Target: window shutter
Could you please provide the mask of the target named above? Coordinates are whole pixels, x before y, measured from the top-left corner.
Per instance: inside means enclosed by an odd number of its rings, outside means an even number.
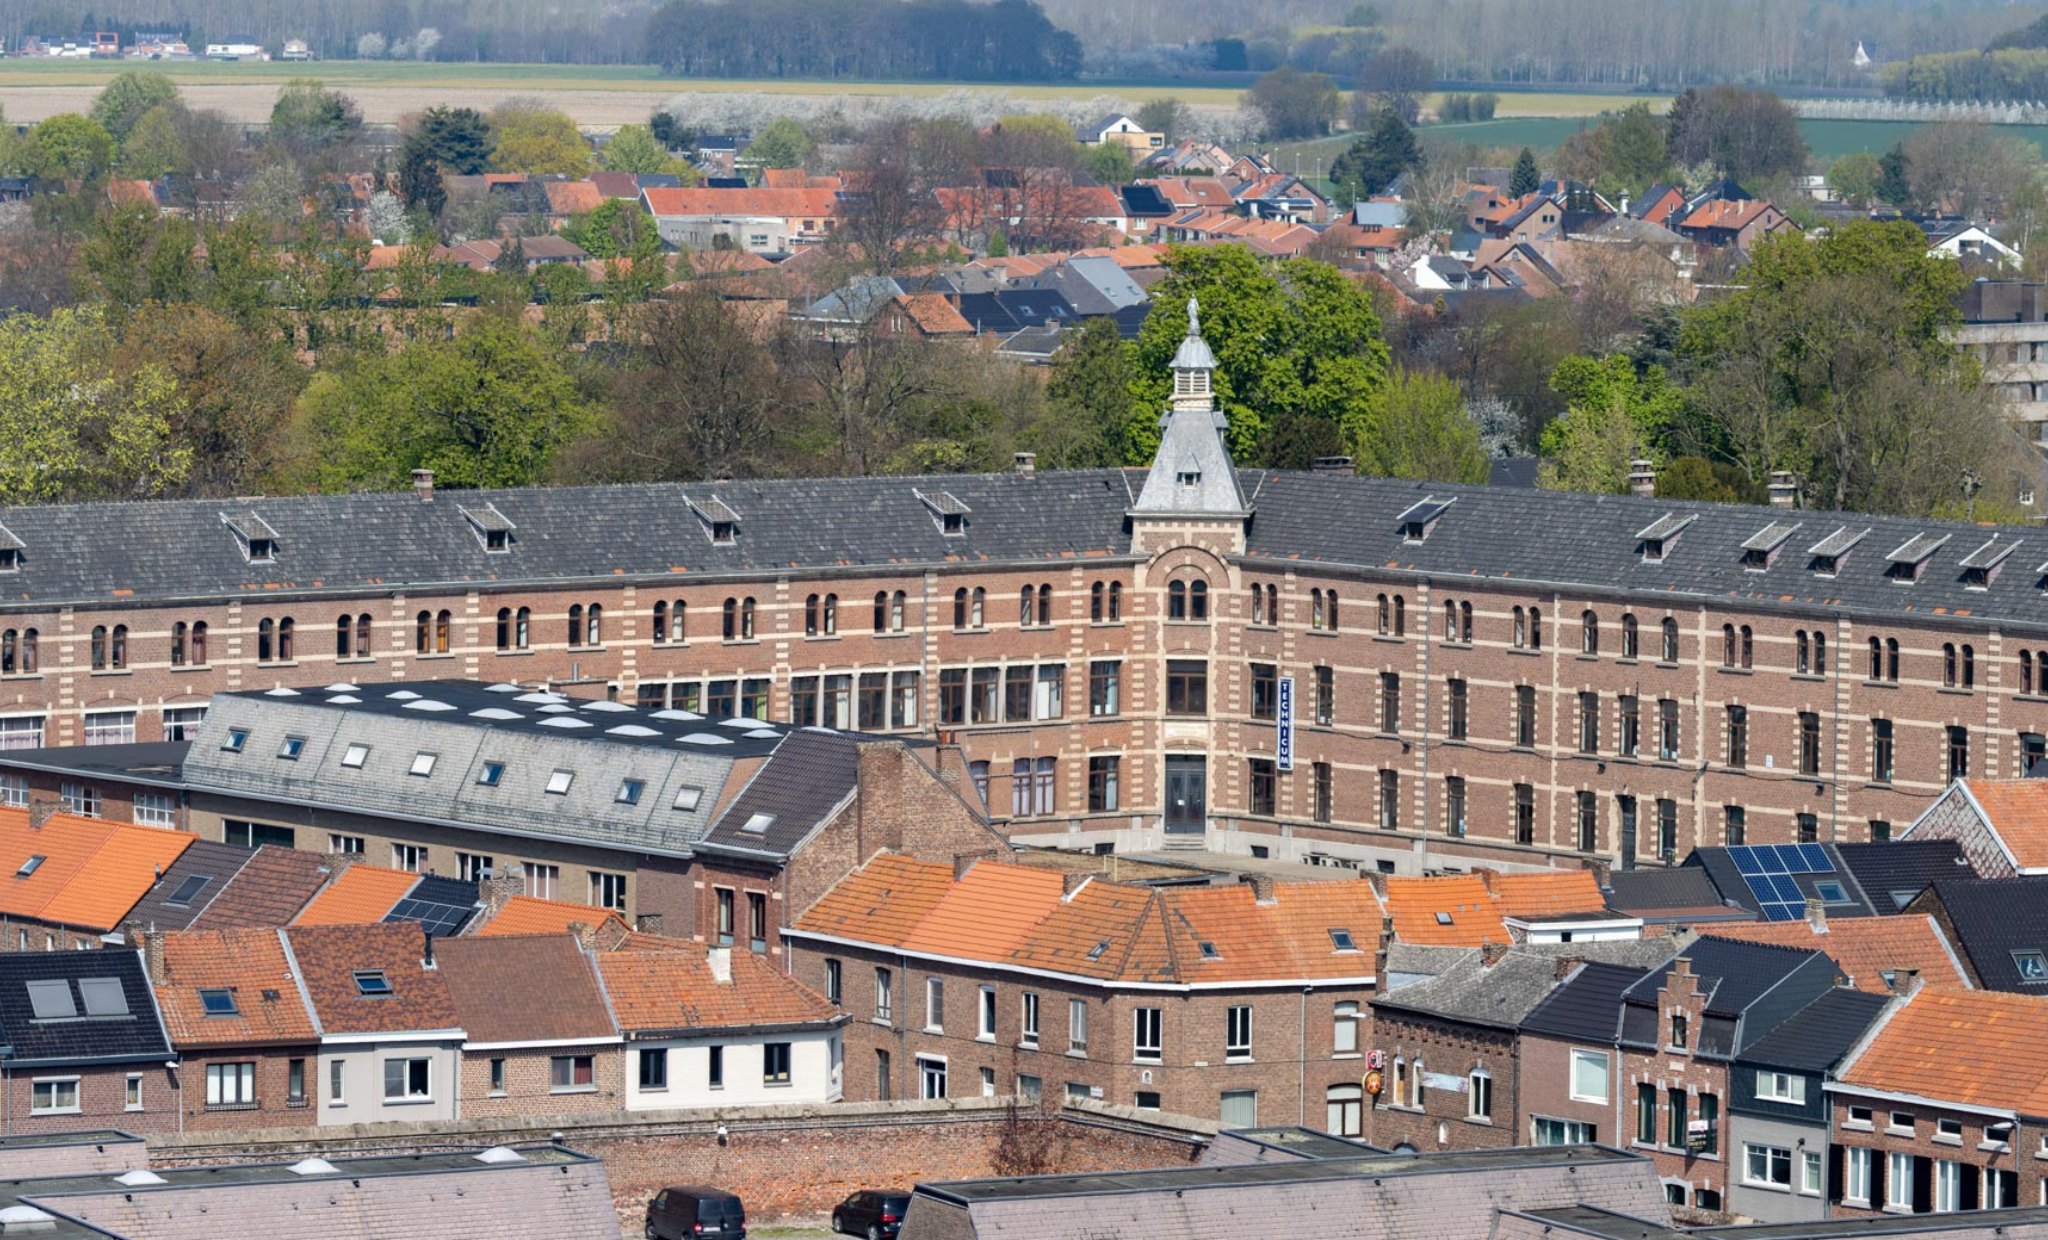
[[[1874,1148],[1871,1152],[1870,1193],[1870,1207],[1874,1210],[1882,1208],[1888,1201],[1886,1181],[1889,1165],[1889,1159],[1885,1151]]]
[[[1973,1211],[1979,1209],[1979,1199],[1980,1183],[1978,1168],[1967,1164],[1960,1164],[1958,1172],[1958,1178],[1960,1185],[1960,1209],[1964,1211]]]
[[[1914,1213],[1929,1213],[1932,1208],[1932,1182],[1933,1160],[1928,1157],[1915,1155],[1913,1159],[1913,1178],[1912,1209]]]
[[[1838,1202],[1843,1201],[1845,1176],[1845,1149],[1839,1145],[1830,1145],[1827,1154],[1827,1178],[1826,1191],[1827,1201]]]

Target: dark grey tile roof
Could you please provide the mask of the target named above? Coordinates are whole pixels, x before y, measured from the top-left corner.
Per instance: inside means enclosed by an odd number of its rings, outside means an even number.
[[[189,742],[146,742],[130,744],[55,747],[29,750],[0,751],[0,768],[45,771],[112,779],[149,786],[177,787],[182,785],[182,766],[189,747]]]
[[[2030,983],[2024,981],[2014,953],[2038,953],[2048,963],[2048,876],[2021,876],[1991,879],[1951,878],[1932,884],[1933,892],[1943,905],[1954,931],[1958,950],[1967,957],[1972,969],[1986,989],[2048,996],[2048,978]]]
[[[1839,844],[1834,847],[1842,862],[1880,915],[1892,915],[1932,882],[1973,877],[1957,841],[1943,839],[1911,840],[1871,843]]]
[[[1792,970],[1815,960],[1827,960],[1820,953],[1808,950],[1714,938],[1704,935],[1678,954],[1689,961],[1700,990],[1707,995],[1705,1011],[1726,1015],[1739,1015],[1780,982]],[[1653,1004],[1670,971],[1669,967],[1650,973],[1624,995],[1629,1000]]]
[[[1774,870],[1782,880],[1789,881],[1799,890],[1801,901],[1822,898],[1830,917],[1858,917],[1874,915],[1878,912],[1854,877],[1841,863],[1836,844],[1824,843],[1817,846],[1830,866],[1825,870],[1786,873]],[[1721,845],[1696,849],[1681,868],[1702,870],[1725,900],[1760,917],[1764,915],[1763,903],[1744,875],[1730,848]],[[1846,901],[1836,901],[1820,895],[1819,884],[1833,884],[1840,887]]]
[[[1623,992],[1647,976],[1650,970],[1595,962],[1586,964],[1525,1017],[1521,1024],[1522,1031],[1563,1038],[1610,1043],[1617,1037]]]
[[[1779,1068],[1814,1071],[1828,1071],[1847,1054],[1890,1000],[1884,995],[1843,988],[1830,991],[1752,1044],[1742,1055],[1742,1060]]]
[[[1704,935],[1686,947],[1679,956],[1689,961],[1703,1000],[1703,1015],[1694,1045],[1698,1054],[1723,1058],[1737,1054],[1835,986],[1840,970],[1821,952],[1720,939]],[[1625,1044],[1646,1045],[1659,1037],[1654,1005],[1676,962],[1645,976],[1624,992],[1625,1011],[1621,1039]]]
[[[1456,963],[1431,978],[1399,988],[1373,1000],[1373,1008],[1422,1013],[1447,1019],[1503,1028],[1516,1028],[1558,987],[1561,962],[1593,959],[1625,966],[1648,966],[1669,959],[1677,947],[1669,938],[1603,942],[1517,945],[1490,967],[1484,964],[1481,950],[1467,950]]]
[[[695,581],[711,575],[889,566],[1032,561],[1129,552],[1123,514],[1130,498],[1122,470],[902,477],[456,492],[444,490],[429,504],[408,492],[264,498],[244,502],[277,532],[275,562],[250,564],[214,501],[173,501],[20,507],[0,510],[0,520],[24,542],[22,569],[9,575],[5,610],[268,592],[265,597],[390,591],[408,587],[564,582]],[[941,534],[913,492],[946,489],[974,509],[977,519],[964,538]],[[516,530],[505,552],[488,552],[461,511],[491,505]],[[714,496],[740,515],[733,543],[715,545],[690,504],[710,505]]]
[[[764,764],[735,797],[701,841],[702,846],[787,856],[842,802],[852,795],[857,784],[858,749],[855,736],[807,727],[791,732],[772,760]]]
[[[1726,907],[1721,894],[1703,867],[1680,867],[1667,869],[1616,870],[1609,875],[1609,906],[1617,910],[1642,915],[1650,915],[1669,910],[1690,910],[1724,908],[1731,917],[1754,916],[1753,911]]]
[[[254,849],[197,838],[165,871],[125,918],[153,930],[183,930],[205,911],[256,854]]]
[[[129,950],[109,949],[94,951],[16,952],[0,954],[0,1035],[5,1037],[10,1067],[171,1059],[171,1048],[141,966],[140,954]],[[38,1017],[30,992],[30,983],[45,983],[68,997],[68,1017]],[[80,984],[104,979],[111,980],[119,994],[118,1012],[94,1015],[88,1004],[89,984],[83,991]]]

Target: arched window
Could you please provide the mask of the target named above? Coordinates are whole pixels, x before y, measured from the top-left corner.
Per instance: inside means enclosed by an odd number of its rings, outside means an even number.
[[[1185,582],[1176,580],[1170,583],[1168,589],[1168,606],[1167,619],[1172,620],[1185,620],[1187,616],[1187,587]]]
[[[1888,682],[1896,683],[1899,678],[1900,654],[1900,647],[1897,640],[1888,638],[1885,642],[1886,663],[1885,678]]]
[[[1526,648],[1527,644],[1527,617],[1523,607],[1517,606],[1512,609],[1512,646],[1517,649]]]
[[[1679,627],[1675,618],[1667,617],[1661,623],[1662,637],[1661,660],[1667,663],[1677,663],[1679,656]]]
[[[1090,623],[1101,623],[1105,620],[1106,583],[1098,580],[1090,585]]]
[[[1632,660],[1639,657],[1639,635],[1637,618],[1631,613],[1624,613],[1621,624],[1622,658]]]
[[[294,657],[293,649],[294,641],[294,621],[290,616],[279,620],[277,627],[277,656],[279,662],[290,662]]]
[[[111,630],[109,649],[109,663],[112,668],[118,670],[127,668],[127,648],[128,628],[124,625],[115,625]]]
[[[1318,588],[1311,591],[1310,621],[1312,630],[1321,630],[1325,628],[1325,601],[1323,591]]]
[[[449,653],[451,648],[451,612],[445,609],[438,612],[435,619],[434,640],[435,652],[439,654]]]
[[[91,630],[90,643],[91,670],[104,670],[107,666],[108,631],[105,626],[96,626]]]
[[[1035,606],[1035,589],[1027,585],[1021,588],[1019,597],[1018,622],[1020,627],[1027,628],[1034,624]]]
[[[170,664],[175,667],[185,665],[186,661],[188,625],[181,621],[173,625],[171,633]],[[11,646],[13,635],[11,631],[6,635]],[[11,670],[11,658],[6,667],[0,670]],[[346,625],[346,617],[342,622]]]
[[[899,590],[892,594],[890,604],[889,627],[891,632],[903,632],[906,624],[906,607],[907,599],[906,592]]]
[[[722,604],[722,639],[728,641],[736,640],[738,634],[737,619],[737,602],[735,598],[728,597]]]
[[[1813,674],[1825,676],[1828,672],[1826,645],[1826,638],[1824,633],[1816,630],[1812,633],[1813,663]]]
[[[1397,594],[1393,599],[1393,614],[1394,636],[1405,636],[1405,597]],[[1333,591],[1328,601],[1330,616],[1330,627],[1333,631],[1337,626],[1337,601]]]
[[[0,674],[11,674],[17,670],[18,648],[18,635],[15,629],[0,631]]]
[[[1042,584],[1038,587],[1037,596],[1037,623],[1041,626],[1050,626],[1052,622],[1052,610],[1053,592],[1050,584]]]
[[[509,608],[501,608],[496,612],[495,635],[495,646],[498,651],[510,650],[512,639],[513,611]],[[656,604],[656,641],[662,640],[660,636],[665,619],[661,604]]]
[[[2019,655],[2020,678],[2020,694],[2025,695],[2031,695],[2034,691],[2034,664],[2032,654],[2023,650]]]
[[[1961,688],[1970,689],[1974,687],[1974,647],[1966,644],[1961,647]],[[124,666],[123,657],[119,652],[121,641],[125,634],[125,629],[117,626],[116,631],[117,652],[115,666]]]
[[[1809,636],[1805,630],[1796,631],[1795,639],[1796,657],[1795,668],[1798,673],[1805,674],[1809,672],[1810,666]]]
[[[1377,631],[1382,635],[1390,635],[1392,626],[1392,613],[1390,597],[1386,594],[1382,593],[1377,596]]]
[[[1460,604],[1459,614],[1460,622],[1460,640],[1466,644],[1471,644],[1474,640],[1473,617],[1473,607],[1469,601],[1465,601]]]
[[[343,615],[336,621],[335,646],[336,659],[345,659],[350,658],[353,650],[353,616]],[[183,631],[184,625],[174,626],[172,658],[174,666],[182,662]]]
[[[1943,684],[1945,688],[1955,688],[1958,684],[1958,668],[1957,649],[1953,643],[1945,643],[1942,648],[1943,656]]]
[[[1532,607],[1529,611],[1529,626],[1530,646],[1531,650],[1541,650],[1543,643],[1542,618],[1540,609]]]
[[[192,623],[190,639],[190,658],[193,666],[203,666],[207,664],[207,646],[208,624],[203,621]],[[34,630],[28,630],[27,637],[31,653],[30,662],[33,662],[32,653]],[[25,671],[35,670],[32,667],[23,667]]]
[[[530,645],[531,608],[522,606],[515,612],[514,633],[514,647],[523,650],[528,649]]]
[[[1738,645],[1735,627],[1731,624],[1724,624],[1723,632],[1724,644],[1724,653],[1723,666],[1730,668],[1737,667]]]
[[[755,636],[755,612],[756,608],[755,599],[751,597],[747,597],[742,600],[740,610],[740,635],[743,640],[752,640]]]
[[[1599,655],[1599,624],[1596,612],[1589,609],[1582,612],[1582,653],[1588,655]]]
[[[981,587],[975,587],[972,592],[971,599],[970,616],[971,626],[977,630],[985,627],[985,615],[986,593],[985,589]]]
[[[655,644],[665,643],[668,639],[668,611],[666,601],[658,601],[653,605],[652,614],[651,639]],[[502,609],[499,614],[499,648],[503,649],[510,615]]]
[[[883,633],[888,631],[888,592],[880,591],[874,595],[873,604],[872,627],[874,633]]]
[[[275,661],[275,624],[270,618],[264,618],[259,623],[257,633],[257,651],[259,663],[267,663]]]
[[[1278,626],[1282,621],[1281,609],[1277,585],[1270,584],[1265,587],[1266,597],[1266,611],[1271,625]]]
[[[1444,605],[1444,624],[1443,639],[1448,642],[1457,642],[1459,638],[1459,618],[1458,605],[1455,601],[1447,600]]]
[[[836,622],[837,602],[837,593],[829,593],[824,596],[822,616],[822,627],[825,635],[835,635],[837,630]]]
[[[961,630],[967,628],[969,591],[964,587],[956,590],[953,602],[953,622],[952,627],[956,630]]]
[[[820,596],[814,593],[807,596],[805,603],[805,636],[817,636],[821,633],[820,620]]]
[[[1745,625],[1740,628],[1740,666],[1746,669],[1753,667],[1753,633],[1750,626]]]
[[[423,610],[417,613],[415,620],[415,650],[417,654],[426,654],[431,652],[431,631],[432,617],[430,612]],[[577,635],[580,629],[581,607],[572,607],[570,613],[571,634],[570,645],[578,644]]]
[[[1263,588],[1260,584],[1252,584],[1250,588],[1251,603],[1250,620],[1253,625],[1263,625],[1267,623],[1265,612],[1265,598]]]
[[[580,604],[572,604],[568,610],[567,617],[567,644],[572,647],[584,646],[584,607]],[[422,613],[422,622],[424,625],[425,613]]]
[[[1120,582],[1111,582],[1109,589],[1109,597],[1108,620],[1112,622],[1120,622],[1121,612],[1121,606],[1122,586]]]
[[[1208,617],[1208,588],[1205,581],[1195,580],[1189,584],[1189,618],[1196,621],[1206,621]]]
[[[1872,681],[1881,681],[1883,677],[1883,661],[1882,646],[1880,640],[1872,636],[1868,641],[1868,663],[1867,678]]]

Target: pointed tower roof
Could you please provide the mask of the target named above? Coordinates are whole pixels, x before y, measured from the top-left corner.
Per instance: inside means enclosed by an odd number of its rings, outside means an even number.
[[[1172,363],[1173,394],[1170,406],[1160,422],[1162,437],[1133,514],[1243,516],[1249,511],[1223,437],[1228,418],[1215,407],[1213,380],[1217,359],[1200,334],[1197,301],[1189,299],[1189,330]]]

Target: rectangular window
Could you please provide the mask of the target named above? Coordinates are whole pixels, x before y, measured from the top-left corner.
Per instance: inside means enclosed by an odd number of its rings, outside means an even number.
[[[1600,736],[1599,719],[1599,698],[1597,693],[1588,691],[1579,693],[1579,752],[1590,754],[1598,753]]]
[[[1700,1093],[1697,1098],[1697,1118],[1701,1133],[1697,1140],[1702,1152],[1710,1154],[1718,1153],[1718,1135],[1719,1101],[1717,1094]]]
[[[551,1057],[551,1070],[550,1091],[554,1093],[583,1092],[594,1090],[594,1057],[590,1055],[567,1055]]]
[[[1169,660],[1167,666],[1167,693],[1166,712],[1173,715],[1207,715],[1207,666],[1205,662],[1194,660]]]
[[[488,1064],[488,1083],[490,1095],[496,1097],[506,1096],[507,1091],[507,1069],[505,1057],[492,1057]]]
[[[306,1065],[307,1061],[303,1058],[293,1058],[288,1061],[287,1082],[287,1104],[293,1106],[304,1106],[307,1100]]]
[[[1950,783],[1969,777],[1969,736],[1967,726],[1950,726],[1946,728],[1947,779]]]
[[[1601,1104],[1608,1102],[1610,1060],[1606,1051],[1575,1050],[1570,1051],[1571,1061],[1570,1094],[1573,1100]]]
[[[1318,666],[1314,670],[1316,692],[1315,721],[1319,726],[1332,726],[1334,722],[1334,669],[1326,666]]]
[[[1781,1147],[1744,1143],[1744,1178],[1746,1183],[1764,1186],[1790,1188],[1792,1181],[1792,1150]]]
[[[1894,1210],[1909,1211],[1913,1210],[1915,1193],[1914,1154],[1902,1151],[1892,1151],[1887,1154],[1887,1171],[1885,1177],[1886,1205]]]
[[[1956,1160],[1938,1159],[1934,1161],[1934,1189],[1933,1208],[1935,1212],[1956,1212],[1962,1208],[1962,1179],[1964,1171],[1963,1165]]]
[[[1398,734],[1401,729],[1401,682],[1399,674],[1394,672],[1382,672],[1381,676],[1380,731],[1389,734]]]
[[[1227,1009],[1226,1034],[1226,1058],[1249,1059],[1252,1053],[1252,1008],[1246,1005],[1232,1006]]]
[[[1031,666],[1010,666],[1004,670],[1004,699],[1005,721],[1010,722],[1029,722],[1032,717],[1032,702],[1033,670]]]
[[[1873,1151],[1867,1147],[1847,1146],[1844,1151],[1843,1201],[1863,1205],[1870,1205],[1871,1179],[1873,1160]]]
[[[254,1062],[209,1063],[206,1068],[206,1106],[211,1107],[243,1107],[256,1105]]]
[[[1520,685],[1515,687],[1514,746],[1522,748],[1534,748],[1536,735],[1536,692],[1534,686]]]
[[[101,795],[97,787],[64,781],[60,786],[60,796],[68,813],[78,816],[98,818],[101,811]]]
[[[464,882],[480,882],[494,874],[494,858],[488,855],[465,852],[457,852],[457,858],[459,879]]]
[[[1219,1118],[1224,1128],[1245,1128],[1257,1126],[1257,1090],[1228,1090],[1221,1093],[1219,1103]]]
[[[1379,824],[1381,829],[1390,831],[1397,830],[1399,825],[1399,805],[1398,772],[1386,768],[1378,773],[1379,805]]]
[[[38,1079],[32,1082],[31,1111],[32,1115],[75,1114],[80,1112],[79,1077]]]
[[[388,1058],[384,1063],[384,1098],[388,1101],[417,1101],[431,1099],[431,1059],[421,1058]]]
[[[1802,775],[1810,776],[1819,775],[1821,760],[1821,735],[1820,718],[1816,712],[1800,712],[1798,717],[1799,729],[1799,747],[1798,754],[1799,770]]]
[[[997,1001],[995,988],[991,986],[982,986],[978,992],[978,1010],[977,1037],[984,1040],[993,1040],[996,1035],[997,1013]]]
[[[1673,1087],[1666,1090],[1666,1146],[1672,1148],[1681,1149],[1685,1146],[1687,1131],[1687,1095],[1683,1088]]]
[[[334,1106],[346,1106],[345,1088],[346,1078],[346,1061],[341,1059],[330,1060],[329,1087],[329,1105]]]
[[[945,1099],[948,1095],[948,1071],[946,1061],[934,1058],[919,1057],[917,1061],[919,1069],[920,1085],[920,1098],[927,1101]]]
[[[839,959],[829,958],[824,961],[825,967],[826,997],[833,1005],[841,1005],[843,1001],[842,963]]]
[[[136,743],[136,711],[87,712],[84,716],[83,743],[88,746]]]
[[[821,725],[832,728],[844,730],[853,728],[853,679],[851,674],[837,673],[822,677],[821,706]],[[720,717],[716,712],[716,695],[721,682],[711,682],[713,717]]]
[[[749,948],[756,953],[765,953],[767,948],[767,895],[762,892],[748,892],[747,897],[749,924]]]
[[[1271,664],[1256,663],[1251,665],[1251,717],[1260,720],[1277,720],[1279,685],[1278,668]]]
[[[1657,802],[1657,856],[1667,864],[1675,861],[1678,829],[1678,813],[1676,800],[1661,797]]]
[[[1725,806],[1724,811],[1724,825],[1725,845],[1732,847],[1742,846],[1746,840],[1746,808],[1741,806]]]
[[[43,715],[0,717],[0,751],[42,748],[45,721]],[[233,750],[233,745],[223,747]]]
[[[392,845],[392,868],[406,873],[419,873],[423,868],[425,852],[424,846],[398,843]]]
[[[1799,1105],[1803,1105],[1806,1100],[1806,1078],[1798,1074],[1772,1070],[1757,1070],[1756,1075],[1756,1096],[1759,1100]]]
[[[1665,761],[1676,761],[1679,755],[1680,737],[1678,703],[1675,699],[1659,699],[1659,741],[1658,758]]]
[[[1069,1004],[1069,1052],[1079,1054],[1087,1051],[1088,1013],[1086,1001],[1081,999],[1070,999]]]
[[[1890,719],[1872,719],[1870,723],[1872,743],[1871,754],[1871,778],[1874,783],[1887,784],[1892,782],[1894,774],[1894,724]]]
[[[897,729],[915,728],[919,725],[921,694],[921,673],[914,671],[898,671],[891,674],[891,727]]]
[[[788,1042],[771,1042],[763,1044],[763,1081],[766,1086],[789,1085],[792,1079],[792,1044]]]
[[[1116,756],[1096,756],[1088,759],[1088,808],[1090,812],[1114,812],[1120,808],[1120,758]]]
[[[892,1006],[893,988],[891,971],[885,968],[877,968],[875,980],[875,1019],[886,1024],[892,1020]]]
[[[1324,762],[1312,763],[1313,792],[1314,796],[1313,816],[1317,823],[1328,823],[1332,821],[1333,811],[1333,772],[1331,764]]]
[[[627,875],[593,871],[589,873],[591,904],[623,913],[627,906]]]
[[[639,1088],[644,1091],[666,1091],[668,1084],[668,1049],[660,1047],[640,1048],[637,1057],[637,1079]]]
[[[275,845],[285,848],[295,847],[295,829],[243,821],[229,820],[223,823],[223,842],[233,845],[252,848],[267,845]]]
[[[30,786],[26,775],[11,773],[0,773],[0,806],[15,808],[26,807],[29,803]]]
[[[1447,680],[1448,704],[1446,731],[1447,738],[1453,740],[1466,740],[1469,735],[1469,695],[1468,682],[1460,677]]]
[[[1814,1150],[1802,1150],[1801,1155],[1801,1176],[1799,1190],[1802,1194],[1819,1195],[1823,1190],[1824,1167],[1822,1153]]]
[[[970,722],[977,724],[1001,722],[1001,669],[993,667],[971,669]]]
[[[888,676],[883,672],[860,673],[858,682],[856,727],[862,731],[881,731],[887,728]]]
[[[928,977],[926,989],[926,1010],[924,1027],[927,1032],[943,1032],[944,980],[937,977]]]
[[[1747,747],[1748,731],[1746,706],[1730,705],[1725,708],[1726,728],[1726,764],[1731,767],[1740,768],[1747,766]]]
[[[1617,751],[1623,757],[1634,758],[1639,755],[1640,741],[1639,698],[1632,695],[1622,695],[1619,700]]]
[[[1466,804],[1466,787],[1464,778],[1459,776],[1448,776],[1445,780],[1445,827],[1447,836],[1464,837],[1467,833]]]
[[[791,678],[791,722],[794,727],[819,726],[819,679],[815,676],[801,676]],[[941,722],[954,723],[964,722],[964,717],[953,717],[948,714],[948,685],[960,695],[955,703],[964,711],[964,668],[941,672],[940,708]]]
[[[1644,1144],[1654,1144],[1656,1140],[1657,1126],[1658,1095],[1656,1086],[1648,1082],[1637,1085],[1636,1122],[1636,1142]]]
[[[1474,1071],[1468,1078],[1468,1100],[1467,1117],[1473,1119],[1492,1120],[1492,1084],[1490,1075],[1482,1071]]]
[[[1017,1079],[1017,1090],[1020,1100],[1028,1104],[1039,1104],[1043,1097],[1043,1082],[1041,1077],[1028,1074],[1020,1074]]]
[[[1577,849],[1582,852],[1594,852],[1598,850],[1598,823],[1597,798],[1593,792],[1578,792],[1577,797]]]
[[[1092,717],[1110,717],[1120,714],[1120,681],[1121,663],[1117,660],[1095,660],[1090,663],[1089,698],[1089,712]]]
[[[707,1084],[710,1089],[723,1089],[724,1045],[711,1045],[707,1048]]]
[[[549,900],[558,899],[560,871],[557,865],[537,863],[529,861],[525,866],[528,878],[528,894],[538,899]]]
[[[1143,1062],[1159,1062],[1163,1056],[1162,1009],[1154,1007],[1139,1007],[1134,1010],[1134,1029],[1133,1056],[1135,1060]]]
[[[1039,1041],[1039,995],[1035,992],[1026,991],[1021,994],[1021,1023],[1020,1044],[1027,1048],[1037,1048]]]
[[[1250,784],[1250,813],[1263,816],[1275,815],[1277,777],[1275,765],[1271,759],[1253,758],[1248,761]]]
[[[1597,1139],[1595,1126],[1581,1122],[1535,1117],[1532,1121],[1532,1142],[1539,1146],[1548,1146],[1591,1143]]]
[[[177,817],[175,805],[172,795],[164,792],[139,791],[134,795],[133,820],[137,825],[170,828],[177,826]]]

